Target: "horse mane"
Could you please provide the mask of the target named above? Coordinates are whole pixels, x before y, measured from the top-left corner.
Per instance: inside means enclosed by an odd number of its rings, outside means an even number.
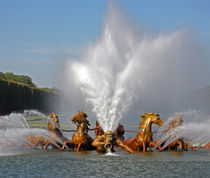
[[[143,126],[146,121],[149,117],[146,117],[142,119],[139,126],[139,129],[143,129]]]
[[[172,129],[176,127],[181,125],[183,122],[182,115],[177,115],[174,119],[169,122],[169,126],[171,130]]]
[[[75,120],[74,119],[80,123],[86,122],[85,123],[85,124],[90,126],[90,124],[88,120],[86,119],[88,116],[85,112],[81,111],[77,111],[79,112],[71,118],[71,120]]]
[[[154,116],[159,116],[159,113],[155,113],[150,112],[146,113],[145,113],[139,117],[142,119],[139,126],[139,129],[143,129],[143,127],[144,123],[149,119],[147,118],[151,118],[149,117],[153,115]]]

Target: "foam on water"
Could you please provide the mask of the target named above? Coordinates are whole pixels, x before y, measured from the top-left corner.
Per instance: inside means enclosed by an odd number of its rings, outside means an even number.
[[[121,156],[117,154],[116,154],[110,151],[112,150],[108,149],[107,148],[107,153],[103,156]]]

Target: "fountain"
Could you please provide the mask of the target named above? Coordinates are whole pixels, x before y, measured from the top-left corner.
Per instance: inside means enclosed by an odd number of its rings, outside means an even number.
[[[180,111],[188,99],[187,93],[197,87],[201,86],[203,80],[194,80],[202,77],[199,69],[204,66],[202,61],[197,65],[189,66],[189,64],[197,64],[197,59],[200,58],[200,48],[191,37],[189,32],[182,30],[178,30],[168,33],[156,33],[145,30],[125,16],[117,6],[110,4],[105,18],[101,37],[94,43],[89,45],[80,58],[70,58],[65,65],[64,75],[67,80],[65,81],[69,95],[73,94],[76,99],[83,97],[86,100],[85,105],[90,106],[104,132],[113,131],[117,128],[121,119],[125,118],[125,114],[129,113],[131,109],[137,113],[146,110],[164,112],[170,112],[173,110]],[[9,125],[2,131],[1,136],[6,134],[6,138],[1,140],[6,146],[6,142],[23,145],[26,141],[27,135],[40,135],[46,138],[49,133],[42,129],[33,129],[29,128],[24,118],[26,114],[32,114],[32,111],[27,111],[23,114],[14,114],[5,117],[0,121]],[[185,122],[182,126],[176,128],[164,135],[160,130],[158,134],[159,141],[157,146],[164,143],[164,148],[176,139],[185,138],[189,140],[192,145],[202,145],[208,141],[207,133],[209,132],[205,122],[198,124]],[[75,101],[72,98],[72,102],[78,105],[83,104],[80,99]],[[12,117],[21,118],[21,122],[13,121]],[[18,136],[17,132],[22,134],[21,138],[16,139]],[[199,137],[194,136],[194,133],[199,133]],[[9,130],[12,123],[13,130]],[[8,122],[7,117],[9,117],[10,123]],[[17,124],[22,124],[20,128]],[[206,130],[204,134],[200,132]],[[202,127],[202,131],[198,130]],[[13,134],[10,139],[10,134]]]
[[[10,115],[4,116],[0,116],[0,154],[4,155],[5,154],[15,154],[20,152],[22,153],[26,150],[32,150],[36,148],[37,150],[37,145],[32,144],[28,139],[29,135],[31,137],[36,137],[37,135],[45,139],[50,141],[55,146],[59,147],[56,142],[61,143],[63,142],[58,138],[49,133],[46,129],[34,128],[30,128],[26,119],[26,117],[31,116],[39,116],[44,120],[48,120],[49,118],[45,115],[37,111],[33,110],[25,110],[24,113],[11,113]],[[55,141],[51,141],[50,137],[55,139]]]
[[[91,44],[80,54],[70,57],[62,70],[60,80],[64,80],[67,96],[71,99],[71,104],[65,104],[71,116],[81,108],[89,115],[88,119],[92,124],[97,120],[105,133],[98,132],[99,137],[92,142],[86,140],[88,127],[81,127],[87,120],[82,123],[74,122],[80,126],[69,144],[74,145],[74,149],[79,151],[81,144],[92,144],[98,147],[102,146],[107,153],[102,156],[94,151],[75,152],[55,151],[32,151],[38,147],[27,140],[28,136],[34,137],[38,135],[59,147],[56,143],[63,141],[49,133],[46,129],[30,128],[26,120],[26,115],[40,115],[48,121],[48,116],[30,110],[23,113],[13,113],[7,116],[0,116],[0,155],[17,154],[29,151],[30,155],[20,155],[11,157],[5,156],[0,156],[0,177],[158,177],[195,177],[209,177],[210,157],[210,152],[206,150],[194,152],[173,151],[163,152],[146,152],[153,143],[154,150],[160,146],[163,150],[176,140],[182,139],[191,146],[198,147],[204,145],[210,141],[210,117],[196,110],[185,110],[198,105],[197,100],[191,100],[188,94],[194,89],[204,85],[202,75],[209,76],[209,68],[203,64],[204,55],[201,51],[202,45],[195,43],[193,34],[186,30],[177,30],[169,32],[164,31],[160,33],[142,28],[138,23],[134,23],[120,11],[118,7],[110,5],[104,20],[101,37]],[[131,122],[140,134],[133,139],[144,152],[133,154],[121,153],[120,151],[116,154],[112,153],[114,146],[120,146],[126,149],[123,141],[113,136],[113,132],[121,122],[126,127]],[[32,2],[32,10],[30,0],[24,8],[31,13],[26,17],[27,23],[23,28],[36,22],[36,18],[45,14],[50,17],[50,13],[62,9],[62,13],[57,18],[52,20],[51,27],[56,20],[65,21],[61,15],[68,15],[69,3],[65,8],[65,3],[59,2],[58,8],[54,2],[50,5],[48,1],[40,5],[42,11],[39,11],[39,6]],[[12,33],[19,30],[25,19],[20,8],[23,3],[2,2],[2,14],[8,11],[10,16],[3,15],[0,19],[6,22],[4,26],[9,24]],[[193,13],[197,20],[202,19],[200,30],[204,22],[208,22],[209,4],[193,2],[188,4],[180,1],[179,5],[183,5],[188,7],[186,12],[188,19]],[[149,19],[157,13],[157,9],[165,5],[167,14],[165,20],[174,20],[167,16],[172,12],[177,18],[177,11],[182,12],[185,8],[174,9],[166,1],[154,2],[147,5],[154,11]],[[151,112],[146,115],[156,115],[156,119],[163,120],[164,126],[158,121],[161,126],[156,134],[149,122],[156,123],[150,119],[143,121],[138,130],[139,116],[146,112]],[[184,123],[170,130],[169,127],[170,123],[177,115],[181,115]],[[77,16],[71,16],[77,21],[78,17],[86,13],[86,6],[73,3],[81,9],[82,13],[75,11]],[[20,26],[12,25],[12,21],[19,24],[15,19],[14,12],[20,21]],[[61,27],[62,23],[57,23],[54,31]],[[199,11],[206,15],[206,20],[199,15]],[[43,16],[40,24],[44,24],[46,16]],[[50,51],[44,49],[32,51],[44,52]],[[172,27],[166,23],[164,30]],[[34,30],[46,30],[44,25],[44,29],[38,27]],[[53,137],[57,142],[52,141],[49,137]],[[13,38],[13,34],[5,37]],[[59,107],[58,102],[52,101]],[[127,122],[123,123],[122,119],[126,119]],[[126,5],[128,1],[121,1]],[[3,8],[10,6],[10,10]],[[134,152],[127,147],[127,151]],[[27,47],[37,46],[32,44]],[[168,118],[171,113],[175,114]],[[126,129],[125,127],[125,136],[127,136]],[[88,0],[87,5],[91,7]],[[56,76],[58,72],[53,71]],[[142,3],[146,5],[146,0]],[[160,25],[162,23],[154,23]]]
[[[93,112],[105,132],[108,130],[115,130],[118,125],[120,120],[132,109],[138,115],[140,111],[148,111],[168,112],[180,110],[186,103],[189,91],[201,85],[201,80],[194,80],[202,77],[199,71],[199,65],[189,66],[188,63],[195,64],[200,53],[199,49],[191,37],[189,32],[183,30],[179,30],[168,33],[155,33],[144,30],[134,23],[119,10],[119,8],[111,4],[108,9],[105,19],[101,36],[94,44],[90,44],[78,58],[70,58],[65,65],[65,72],[64,76],[66,76],[65,85],[67,91],[73,103],[79,105],[83,105],[85,99],[85,105],[90,105]],[[199,63],[202,67],[203,62]]]
[[[132,154],[134,153],[134,151],[124,143],[123,142],[120,138],[115,137],[114,132],[110,130],[109,130],[107,131],[103,134],[104,135],[98,136],[96,137],[93,142],[92,145],[96,147],[97,151],[100,153],[106,153],[115,152],[114,147],[118,146],[122,148],[124,150]]]
[[[210,116],[206,115],[203,113],[199,111],[193,110],[188,110],[190,111],[180,112],[182,113],[177,113],[170,117],[158,131],[158,132],[155,138],[159,140],[157,145],[155,147],[156,149],[159,145],[163,144],[163,145],[162,149],[166,148],[169,144],[175,141],[175,140],[182,139],[188,144],[194,147],[199,148],[199,147],[207,144],[210,140],[210,133],[209,128],[210,120]],[[177,116],[177,115],[181,115],[183,120],[183,123],[179,126],[171,130],[168,130],[169,126],[169,124],[173,118]]]

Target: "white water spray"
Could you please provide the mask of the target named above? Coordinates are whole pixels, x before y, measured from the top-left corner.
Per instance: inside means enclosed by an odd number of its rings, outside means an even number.
[[[93,110],[100,124],[105,131],[110,130],[114,130],[127,111],[133,106],[138,110],[144,108],[149,102],[150,111],[163,109],[168,110],[175,107],[174,105],[179,106],[185,94],[195,86],[195,80],[201,76],[199,70],[201,65],[197,65],[197,59],[199,54],[199,48],[195,48],[190,34],[186,31],[177,31],[169,33],[164,33],[154,34],[144,31],[125,17],[116,6],[110,5],[105,19],[104,26],[101,37],[95,44],[89,45],[87,49],[79,59],[70,59],[66,65],[66,74],[68,81],[68,92],[71,96],[71,100],[80,98],[82,93],[87,102],[91,104]],[[77,100],[71,102],[78,105],[83,105]],[[188,65],[190,62],[192,65]]]
[[[110,151],[112,150],[108,149],[107,148],[107,153],[103,156],[121,156],[117,154]]]
[[[160,145],[163,144],[163,145],[162,149],[166,148],[169,144],[177,140],[178,139],[183,139],[184,137],[184,141],[187,141],[190,145],[199,147],[200,146],[207,144],[210,140],[210,131],[209,127],[210,123],[210,116],[206,115],[199,111],[194,110],[190,110],[185,112],[179,113],[177,113],[173,116],[169,118],[159,130],[157,134],[157,139],[158,137],[159,141],[155,148],[156,148]],[[177,127],[170,131],[166,131],[168,130],[170,121],[176,117],[176,115],[182,115],[183,123],[183,124],[178,127]]]
[[[33,110],[25,110],[24,113],[12,113],[9,115],[4,116],[0,116],[0,155],[4,155],[17,154],[21,153],[22,154],[27,150],[31,150],[38,147],[36,146],[38,145],[34,145],[28,140],[28,136],[32,136],[33,137],[38,135],[49,141],[54,145],[58,147],[60,147],[55,142],[48,138],[50,138],[50,137],[55,139],[58,143],[62,143],[62,141],[58,138],[50,134],[47,130],[43,129],[35,128],[30,128],[26,119],[27,116],[41,116],[42,120],[50,119],[47,116],[37,111]]]

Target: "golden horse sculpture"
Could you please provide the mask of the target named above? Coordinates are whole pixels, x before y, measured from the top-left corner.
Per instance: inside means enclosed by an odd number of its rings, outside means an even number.
[[[48,136],[48,138],[43,138],[43,137],[39,135],[33,136],[28,136],[27,139],[29,142],[36,146],[40,146],[45,150],[47,149],[49,145],[55,146],[52,142],[61,147],[64,145],[61,143],[68,139],[64,137],[60,129],[60,125],[58,115],[57,117],[53,111],[51,114],[50,120],[48,122],[48,130],[51,136]],[[61,141],[59,142],[58,143],[58,138]]]
[[[159,113],[154,113],[148,112],[150,113],[145,113],[141,116],[139,117],[142,119],[139,126],[140,131],[138,133],[134,138],[130,138],[125,141],[125,144],[131,148],[132,150],[137,151],[143,150],[143,152],[146,152],[148,147],[150,147],[150,150],[153,144],[156,144],[156,142],[153,142],[153,134],[151,130],[151,127],[153,123],[158,125],[159,127],[162,126],[163,122],[160,118]]]
[[[135,152],[131,149],[126,145],[125,145],[121,139],[116,137],[114,134],[114,132],[110,130],[109,130],[107,131],[102,135],[96,137],[93,142],[92,145],[96,147],[97,151],[97,152],[102,153],[106,153],[108,148],[111,152],[115,152],[114,147],[117,146],[121,147],[124,150],[132,154]]]
[[[167,131],[166,130],[166,134],[168,132],[172,132],[175,128],[180,126],[181,125],[183,121],[181,115],[178,115],[178,116],[174,118],[174,119],[169,122],[169,127]],[[177,150],[177,148],[178,146],[180,150],[183,149],[184,144],[183,139],[178,139],[168,145],[165,149],[172,150]],[[159,141],[159,139],[158,139],[149,145],[152,147],[156,147],[155,146]],[[163,143],[159,146],[159,151],[163,150],[162,149],[162,147],[160,146],[164,145],[165,142]]]
[[[89,122],[86,118],[88,117],[88,115],[82,111],[78,111],[78,113],[71,118],[72,123],[77,125],[77,128],[76,133],[73,134],[72,139],[73,140],[68,141],[64,141],[64,145],[65,144],[73,148],[76,148],[77,153],[80,150],[93,150],[96,148],[92,146],[93,139],[88,135],[89,126],[90,126]],[[62,150],[66,149],[65,148],[63,145]]]
[[[183,123],[182,117],[183,116],[179,115],[176,117],[171,121],[170,120],[169,127],[169,132],[173,131],[174,129],[178,127]],[[177,150],[177,146],[181,151],[184,147],[184,143],[183,139],[178,139],[168,145],[168,150]]]
[[[180,150],[186,150],[187,152],[189,146],[193,152],[194,151],[195,151],[196,148],[191,145],[189,140],[188,140],[184,138],[180,138],[182,139],[177,139],[177,140],[168,145],[168,150],[177,150],[177,146]],[[173,119],[169,124],[169,131],[171,131],[175,128],[181,126],[183,122],[182,116],[180,115],[179,115]]]
[[[177,148],[177,147],[181,150],[186,150],[187,152],[189,146],[193,152],[194,151],[196,150],[196,147],[194,147],[190,144],[190,140],[189,140],[185,138],[180,138],[182,139],[177,139],[177,140],[168,145],[168,150],[172,150],[170,149],[176,150]],[[181,126],[183,122],[182,117],[183,116],[179,115],[173,119],[169,124],[169,131],[171,131],[175,128]]]
[[[199,148],[203,148],[208,149],[210,150],[210,142],[207,143],[207,144],[200,146],[199,147]]]
[[[182,139],[178,139],[168,145],[165,149],[172,150],[177,150],[178,147],[181,150],[187,150],[189,146],[192,150],[195,150],[195,148],[190,145],[188,140],[184,138],[180,138]],[[174,118],[174,119],[169,122],[169,127],[167,131],[166,130],[166,134],[167,132],[171,132],[176,128],[181,126],[183,122],[183,120],[181,115],[179,115]],[[154,147],[157,144],[159,140],[158,139],[150,146]],[[164,143],[159,146],[159,150],[161,151],[162,149],[161,147]]]
[[[121,140],[124,141],[124,132],[125,134],[124,126],[123,125],[119,123],[118,127],[117,128],[114,132],[114,135]],[[94,131],[97,138],[97,136],[100,136],[104,134],[104,133],[103,129],[101,127],[98,121],[96,121],[96,126]]]
[[[168,144],[169,150],[172,148],[169,148],[174,146],[174,145],[179,147],[180,150],[186,150],[187,152],[189,146],[193,152],[194,151],[196,150],[196,147],[194,147],[190,144],[190,140],[189,140],[185,138],[180,138],[182,139],[179,139],[175,141],[169,145]],[[182,116],[180,115],[179,114],[176,118],[171,121],[169,127],[169,131],[174,129],[175,128],[181,126],[183,122]],[[175,148],[176,150],[176,147]]]

